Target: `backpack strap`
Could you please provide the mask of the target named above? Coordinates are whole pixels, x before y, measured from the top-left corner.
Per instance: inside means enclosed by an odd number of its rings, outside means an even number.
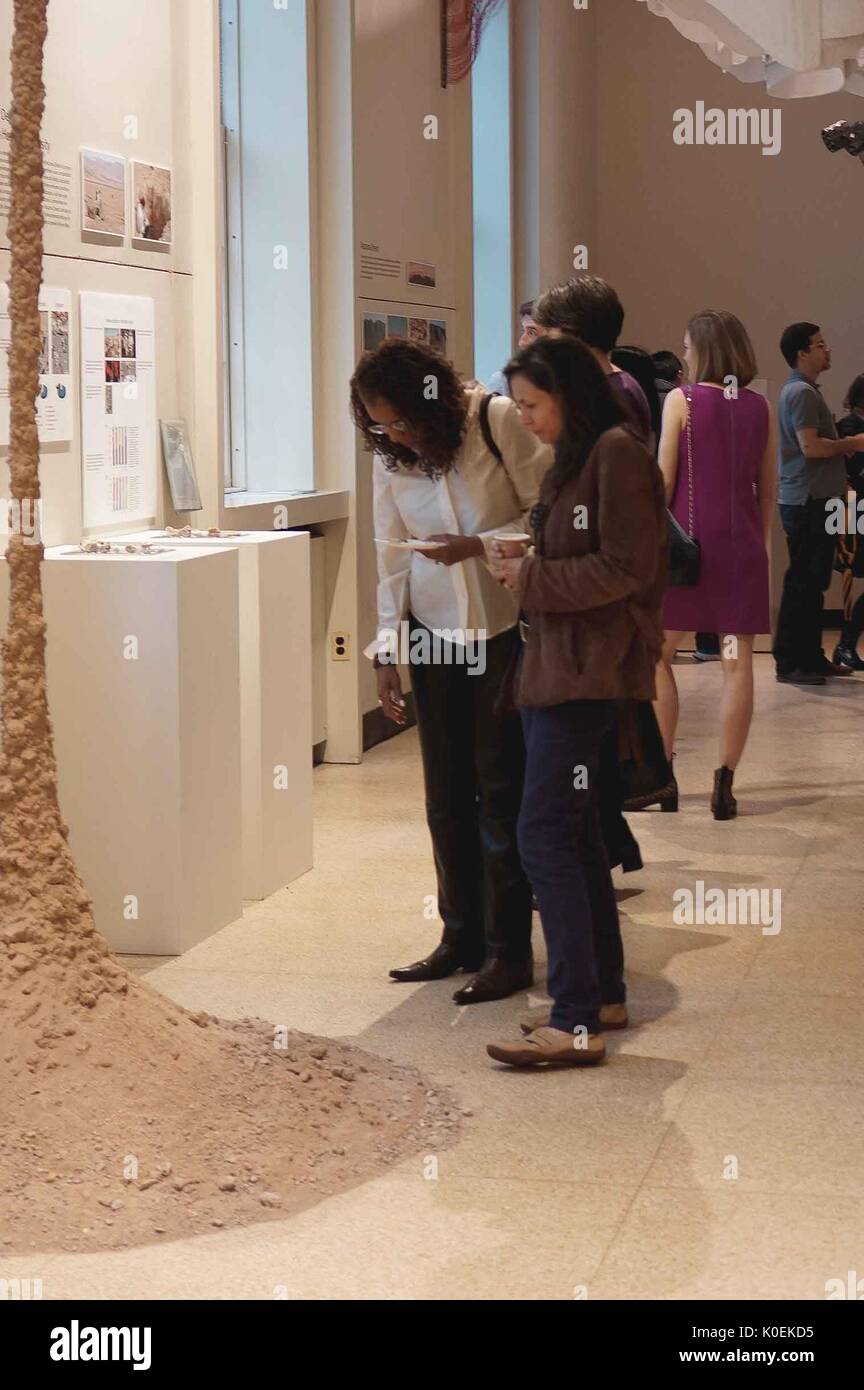
[[[480,427],[485,444],[488,450],[499,463],[503,465],[503,456],[493,436],[489,420],[489,408],[494,393],[488,393],[483,396],[478,411]]]

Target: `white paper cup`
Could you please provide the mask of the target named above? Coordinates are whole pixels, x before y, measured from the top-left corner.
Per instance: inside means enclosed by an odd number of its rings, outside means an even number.
[[[524,533],[511,533],[496,534],[493,539],[503,552],[505,558],[518,558],[524,555],[531,542],[531,537]]]

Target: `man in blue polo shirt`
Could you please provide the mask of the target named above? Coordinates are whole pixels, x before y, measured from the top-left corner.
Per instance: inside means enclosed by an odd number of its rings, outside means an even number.
[[[781,337],[781,352],[792,370],[782,390],[778,408],[779,508],[789,550],[790,564],[786,572],[773,650],[778,681],[804,685],[824,684],[827,675],[850,675],[852,669],[830,663],[822,650],[823,597],[831,581],[837,538],[827,527],[826,502],[846,494],[845,455],[864,450],[864,433],[839,440],[833,418],[817,384],[818,377],[831,366],[831,352],[818,325],[805,322],[788,326]]]

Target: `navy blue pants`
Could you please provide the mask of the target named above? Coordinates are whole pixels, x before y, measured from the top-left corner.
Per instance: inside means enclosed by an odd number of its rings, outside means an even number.
[[[603,842],[598,811],[601,745],[617,718],[615,701],[573,701],[547,708],[521,709],[527,756],[524,790],[518,825],[520,856],[538,903],[548,956],[547,988],[553,1002],[551,1026],[569,1032],[580,1026],[595,1034],[599,1029],[600,1003],[623,1003],[626,997],[623,976],[623,948],[611,874]]]

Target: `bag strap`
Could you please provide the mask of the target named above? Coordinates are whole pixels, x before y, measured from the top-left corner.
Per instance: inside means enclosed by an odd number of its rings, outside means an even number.
[[[479,422],[485,445],[489,452],[495,457],[499,464],[503,464],[503,457],[492,433],[489,417],[489,408],[494,393],[488,393],[483,396],[479,408]]]
[[[692,392],[689,387],[685,387],[684,392],[687,408],[687,422],[686,429],[688,473],[688,534],[693,540],[694,522],[693,481],[692,413]]]

